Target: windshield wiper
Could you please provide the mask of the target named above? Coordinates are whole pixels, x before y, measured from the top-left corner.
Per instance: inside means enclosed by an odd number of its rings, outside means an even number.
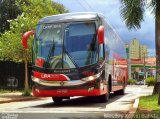
[[[66,53],[72,62],[75,66],[76,68],[80,68],[79,67],[74,60],[67,50],[64,48],[64,53]]]
[[[49,61],[51,57],[54,53],[55,45],[54,40],[53,43],[52,47],[50,47],[48,55],[47,60],[46,62],[50,62]],[[50,53],[54,52],[53,53],[53,54]],[[47,65],[48,68],[48,63]]]

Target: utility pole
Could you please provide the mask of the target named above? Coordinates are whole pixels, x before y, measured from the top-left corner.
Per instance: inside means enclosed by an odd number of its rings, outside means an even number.
[[[143,52],[144,65],[144,84],[145,86],[146,74],[146,61],[145,61],[148,55],[147,56],[145,55],[149,53],[147,52]]]
[[[127,44],[125,44],[126,51],[127,57],[128,70],[128,79],[131,79],[131,63],[129,51],[129,45]]]
[[[144,58],[144,84],[145,86],[146,74],[146,68],[145,55],[147,53],[143,52]]]

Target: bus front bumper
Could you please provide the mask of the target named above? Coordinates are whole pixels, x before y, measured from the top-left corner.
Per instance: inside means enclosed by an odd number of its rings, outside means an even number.
[[[100,94],[100,90],[98,89],[94,89],[93,87],[91,88],[87,89],[89,90],[85,89],[80,89],[76,90],[68,89],[64,89],[48,90],[42,90],[36,89],[32,90],[33,95],[37,97],[64,97],[79,96],[99,96]]]
[[[105,85],[103,89],[97,87],[99,86],[96,86],[97,79],[99,78],[101,73],[98,73],[98,74],[84,78],[80,80],[76,80],[62,81],[49,81],[34,77],[32,77],[32,79],[35,84],[32,91],[34,96],[41,97],[62,97],[79,96],[98,96],[106,93],[107,90]]]

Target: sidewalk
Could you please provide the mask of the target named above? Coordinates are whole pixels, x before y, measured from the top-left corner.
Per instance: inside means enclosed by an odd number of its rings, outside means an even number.
[[[29,96],[22,96],[22,93],[20,92],[15,92],[13,93],[6,93],[0,94],[0,104],[5,103],[14,102],[19,101],[23,101],[32,100],[39,99],[37,97]]]
[[[143,96],[145,96],[152,95],[154,87],[153,86],[149,86],[149,87],[146,85],[138,85],[140,86],[141,86],[143,90],[139,91],[138,90],[136,91],[137,95],[137,98],[134,99],[134,102],[128,113],[130,116],[130,118],[124,117],[127,119],[133,119],[134,118],[134,114],[135,114],[138,108],[139,102],[139,98]],[[136,87],[137,85],[132,85],[132,87]]]

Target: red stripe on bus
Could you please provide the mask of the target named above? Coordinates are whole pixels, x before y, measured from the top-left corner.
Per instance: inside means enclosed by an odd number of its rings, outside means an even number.
[[[66,76],[62,74],[48,74],[37,72],[33,72],[33,76],[37,78],[39,78],[45,80],[59,81],[66,81],[70,79]]]

